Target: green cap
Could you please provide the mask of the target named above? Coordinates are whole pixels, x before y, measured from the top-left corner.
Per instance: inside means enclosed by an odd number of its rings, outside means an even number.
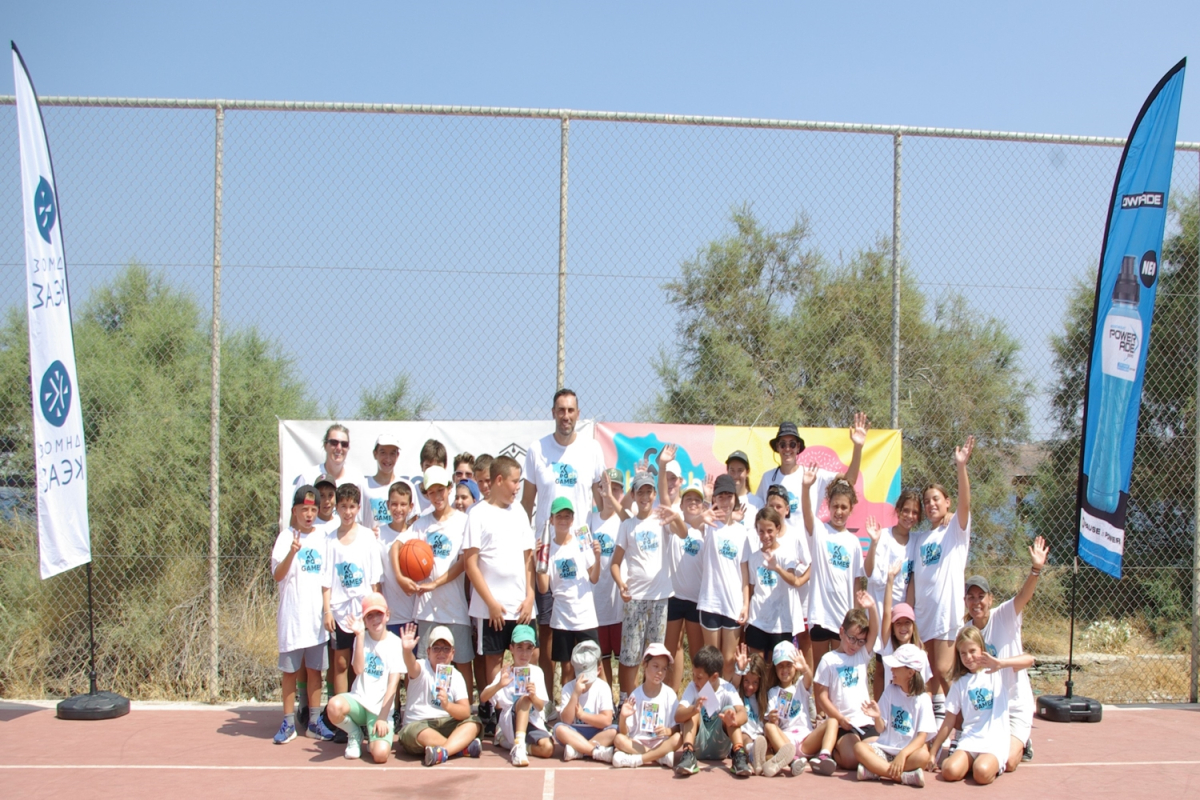
[[[513,630],[510,642],[513,645],[524,642],[528,642],[536,645],[536,634],[533,628],[528,625],[516,625]]]
[[[570,499],[566,497],[557,497],[552,503],[550,512],[551,516],[555,515],[564,510],[570,510],[573,514],[575,510]]]

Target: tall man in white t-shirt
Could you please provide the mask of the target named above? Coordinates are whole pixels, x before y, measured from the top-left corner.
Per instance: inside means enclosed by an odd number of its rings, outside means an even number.
[[[563,388],[556,392],[551,403],[556,428],[553,433],[531,443],[527,451],[524,469],[524,485],[522,505],[533,524],[534,536],[539,537],[549,521],[549,510],[556,497],[570,498],[578,522],[585,521],[593,505],[592,486],[603,481],[605,466],[598,442],[591,438],[578,438],[576,427],[580,414],[577,396],[571,389]],[[537,614],[539,645],[539,665],[545,675],[553,675],[550,620],[553,608],[553,595],[537,594]]]

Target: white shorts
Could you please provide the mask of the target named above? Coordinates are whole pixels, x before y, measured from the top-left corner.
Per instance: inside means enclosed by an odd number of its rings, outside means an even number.
[[[1030,740],[1032,722],[1035,710],[1034,703],[1022,703],[1012,699],[1009,704],[1010,734],[1024,745]]]

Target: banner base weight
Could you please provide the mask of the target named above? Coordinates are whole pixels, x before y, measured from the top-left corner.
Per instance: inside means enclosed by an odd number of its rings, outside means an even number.
[[[130,700],[116,693],[104,691],[88,694],[76,695],[60,702],[57,706],[57,718],[67,720],[101,720],[118,718],[130,712]]]

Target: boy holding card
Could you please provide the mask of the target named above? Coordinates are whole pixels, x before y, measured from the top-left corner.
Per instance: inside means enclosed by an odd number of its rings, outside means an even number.
[[[424,756],[424,765],[431,766],[444,763],[452,756],[463,753],[469,757],[479,758],[482,748],[478,737],[482,728],[478,718],[472,714],[464,679],[453,667],[454,636],[445,626],[437,626],[431,631],[426,659],[417,659],[414,653],[418,643],[416,626],[410,624],[403,629],[401,640],[409,679],[404,720],[399,736],[400,745],[409,755]]]
[[[514,627],[509,648],[514,662],[510,665],[504,665],[494,681],[480,693],[480,703],[494,702],[500,713],[495,739],[496,746],[510,748],[510,762],[517,767],[529,766],[529,753],[541,758],[549,758],[553,755],[554,741],[545,727],[544,709],[549,697],[542,669],[531,662],[535,651],[536,634],[531,626],[522,624]]]
[[[563,761],[569,761],[588,755],[594,760],[611,763],[614,751],[612,744],[618,731],[612,725],[614,709],[611,686],[603,681],[599,674],[601,647],[594,642],[585,641],[577,644],[572,652],[571,661],[575,677],[561,688],[561,704],[558,708],[559,721],[553,728],[554,738],[564,746]]]
[[[740,727],[747,721],[747,712],[741,697],[733,685],[721,678],[724,668],[724,658],[716,646],[708,645],[699,650],[693,659],[692,679],[679,702],[674,719],[681,727],[682,752],[674,771],[681,776],[689,776],[699,771],[698,760],[713,760],[722,761],[732,753],[732,773],[738,777],[748,777],[752,774]]]
[[[674,658],[663,644],[655,642],[646,647],[643,658],[643,683],[633,691],[621,705],[618,732],[614,742],[615,750],[612,763],[614,767],[633,768],[656,762],[673,768],[674,752],[680,741],[675,722],[677,699],[675,692],[663,683]]]

